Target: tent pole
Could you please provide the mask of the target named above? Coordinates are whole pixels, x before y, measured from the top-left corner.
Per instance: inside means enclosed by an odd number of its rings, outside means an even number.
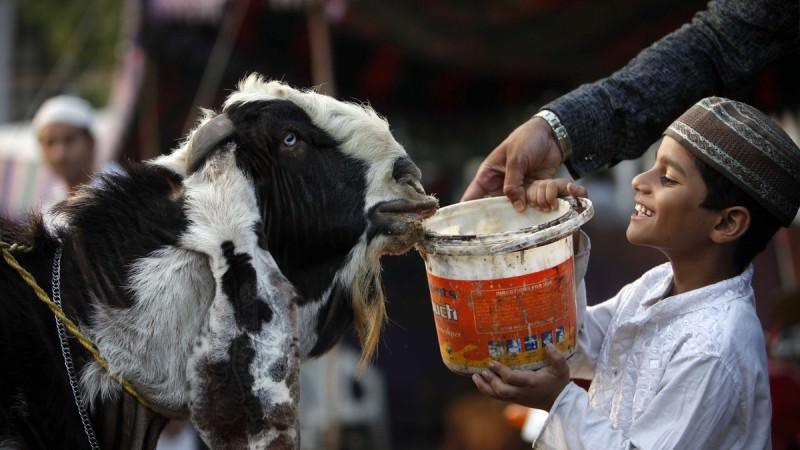
[[[312,75],[312,81],[320,93],[335,97],[336,93],[332,59],[332,54],[328,24],[325,17],[323,8],[319,5],[313,5],[308,8],[306,14],[310,45],[310,52]]]
[[[15,12],[16,8],[16,0],[0,0],[0,123],[11,122],[11,90],[10,86],[11,82],[12,60],[16,16]]]

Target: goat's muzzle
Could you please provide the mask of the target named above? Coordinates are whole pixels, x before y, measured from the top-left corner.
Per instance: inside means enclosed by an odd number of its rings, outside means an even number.
[[[400,199],[381,202],[371,209],[369,219],[374,232],[384,235],[387,239],[382,254],[401,254],[406,252],[423,237],[423,229],[422,224],[423,220],[433,215],[438,208],[438,200],[434,197],[421,194],[417,200]]]

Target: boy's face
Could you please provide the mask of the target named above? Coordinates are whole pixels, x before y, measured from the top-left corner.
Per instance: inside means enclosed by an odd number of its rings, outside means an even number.
[[[665,135],[657,152],[656,161],[650,169],[634,177],[632,184],[635,191],[635,205],[626,234],[632,244],[656,247],[670,257],[693,253],[699,246],[711,244],[710,234],[719,216],[713,211],[700,206],[707,194],[706,186],[692,154],[674,139]]]

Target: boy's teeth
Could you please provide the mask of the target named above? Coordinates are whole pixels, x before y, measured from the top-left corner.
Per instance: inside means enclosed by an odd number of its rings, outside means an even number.
[[[635,204],[635,211],[640,215],[651,217],[653,213],[641,204],[636,203],[638,204]]]

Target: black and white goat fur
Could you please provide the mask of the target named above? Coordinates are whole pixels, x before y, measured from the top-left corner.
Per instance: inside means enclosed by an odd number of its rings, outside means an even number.
[[[71,337],[70,346],[80,380],[79,386],[101,448],[153,448],[167,418],[189,418],[210,448],[298,448],[298,371],[302,360],[326,352],[352,324],[361,338],[364,358],[371,357],[386,315],[380,280],[380,256],[407,252],[421,237],[421,220],[435,212],[437,201],[422,190],[419,170],[391,134],[387,122],[369,108],[251,75],[228,97],[220,114],[209,112],[173,153],[127,168],[123,174],[104,175],[29,225],[2,223],[1,240],[32,246],[32,251],[14,254],[50,296],[53,258],[59,245],[64,253],[60,266],[63,309],[108,361],[110,370],[129,382],[153,407],[152,411],[138,403]],[[52,313],[15,271],[0,260],[0,360],[0,448],[89,448],[69,386]]]

